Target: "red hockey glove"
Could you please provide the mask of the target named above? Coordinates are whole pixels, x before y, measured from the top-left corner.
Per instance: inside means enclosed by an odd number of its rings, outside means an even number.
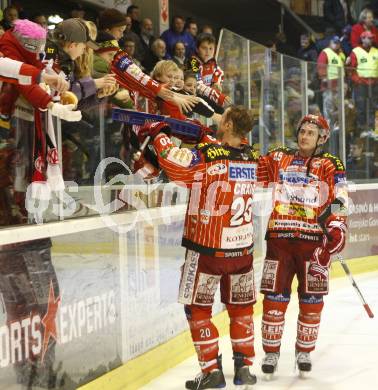
[[[346,226],[344,222],[337,220],[333,220],[327,224],[326,231],[327,229],[327,241],[325,245],[326,249],[332,254],[338,253],[342,251],[345,245],[346,235]]]
[[[139,142],[141,145],[147,136],[151,137],[151,142],[159,133],[163,132],[169,136],[171,134],[171,130],[168,124],[164,122],[153,122],[151,123],[147,123],[142,126],[137,134]]]
[[[320,280],[326,280],[328,276],[328,271],[330,260],[330,254],[326,248],[323,245],[317,248],[316,248],[313,254],[310,259],[310,265],[308,269],[308,274]]]

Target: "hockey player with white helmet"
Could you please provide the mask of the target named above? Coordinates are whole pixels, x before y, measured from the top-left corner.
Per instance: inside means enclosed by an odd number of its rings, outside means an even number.
[[[328,294],[330,256],[341,251],[345,245],[346,223],[343,213],[344,207],[334,210],[322,225],[318,218],[327,207],[336,199],[346,199],[345,169],[339,157],[320,151],[329,138],[330,130],[328,123],[322,116],[306,115],[299,122],[297,133],[298,150],[283,147],[274,149],[265,156],[260,157],[259,166],[260,180],[264,181],[265,185],[274,184],[273,193],[273,208],[268,224],[266,237],[267,241],[267,251],[264,263],[261,285],[261,291],[264,295],[262,325],[262,342],[265,355],[262,364],[262,371],[270,377],[276,370],[278,362],[287,306],[290,300],[292,280],[296,274],[298,281],[299,313],[297,325],[297,335],[295,347],[295,357],[300,373],[311,371],[310,352],[315,349],[323,306],[323,296]]]

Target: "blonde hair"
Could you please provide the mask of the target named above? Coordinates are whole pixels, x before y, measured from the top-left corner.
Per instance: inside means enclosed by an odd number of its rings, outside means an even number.
[[[158,80],[162,75],[167,73],[171,71],[176,72],[180,69],[179,68],[176,63],[171,60],[164,60],[157,62],[151,73],[151,77],[156,80]]]
[[[93,71],[93,49],[86,47],[84,53],[80,57],[75,60],[75,75],[77,78],[90,77]],[[89,35],[92,40],[95,40],[97,36],[97,28],[95,24],[91,21],[84,21],[89,31]]]

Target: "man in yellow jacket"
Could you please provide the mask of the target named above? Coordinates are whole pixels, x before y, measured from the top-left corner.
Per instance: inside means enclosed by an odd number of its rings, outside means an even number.
[[[329,46],[323,50],[318,56],[317,65],[318,74],[321,81],[321,88],[323,92],[323,113],[330,125],[332,130],[337,119],[338,107],[338,93],[340,82],[341,82],[340,77],[341,73],[340,69],[344,67],[345,59],[345,55],[342,50],[339,36],[334,36],[330,41]]]
[[[364,130],[374,130],[375,126],[375,113],[377,109],[378,101],[378,49],[373,46],[374,36],[370,31],[363,31],[360,36],[361,44],[354,48],[347,60],[347,64],[351,69],[351,77],[353,84],[353,90],[357,114],[357,127],[359,131]]]

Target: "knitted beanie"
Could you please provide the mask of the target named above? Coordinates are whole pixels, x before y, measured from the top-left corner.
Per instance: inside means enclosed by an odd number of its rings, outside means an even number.
[[[99,20],[99,29],[102,30],[113,28],[113,27],[124,26],[126,25],[126,18],[124,14],[118,10],[113,8],[107,8],[100,13]]]
[[[20,43],[23,47],[26,50],[33,53],[38,53],[43,52],[46,41],[46,37],[47,33],[45,29],[39,25],[26,19],[19,19],[14,22],[14,26],[12,32],[15,37]]]
[[[96,43],[98,47],[99,48],[95,51],[98,53],[109,51],[118,51],[119,49],[119,45],[117,40],[110,34],[104,31],[99,31],[99,32],[96,39]]]

